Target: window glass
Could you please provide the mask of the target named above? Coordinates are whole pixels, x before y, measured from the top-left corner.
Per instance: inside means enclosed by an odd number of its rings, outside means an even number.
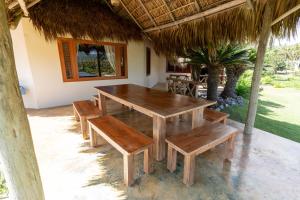
[[[128,73],[127,62],[127,48],[126,44],[103,42],[96,42],[84,40],[76,40],[64,38],[60,38],[58,41],[59,53],[61,62],[61,66],[63,75],[63,80],[67,82],[76,81],[101,80],[121,78],[126,78]]]
[[[73,78],[72,67],[71,58],[70,47],[68,42],[62,42],[62,47],[64,59],[65,71],[66,77],[67,79],[71,79]]]
[[[103,77],[116,76],[116,65],[115,60],[116,62],[115,53],[115,46],[108,45],[86,44],[80,43],[76,45],[77,56],[78,72],[79,78],[94,77]]]

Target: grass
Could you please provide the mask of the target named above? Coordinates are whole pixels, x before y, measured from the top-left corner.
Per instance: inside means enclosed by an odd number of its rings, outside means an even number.
[[[260,94],[258,109],[255,123],[255,127],[272,133],[292,140],[300,143],[300,90],[292,88],[275,88],[271,86],[266,86]],[[245,100],[244,106],[233,106],[225,109],[224,111],[230,114],[230,118],[237,121],[244,123],[247,114],[248,104],[248,100]]]
[[[277,74],[275,75],[267,75],[262,78],[262,83],[265,84],[271,85],[275,87],[276,88],[293,88],[300,89],[300,76],[295,76],[290,74],[290,75],[281,74]]]

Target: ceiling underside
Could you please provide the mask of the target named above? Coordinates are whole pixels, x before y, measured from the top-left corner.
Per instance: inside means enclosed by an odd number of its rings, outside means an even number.
[[[110,2],[114,10],[119,14],[127,15],[145,32],[150,32],[165,29],[171,27],[177,26],[181,24],[197,19],[206,17],[241,6],[246,4],[248,2],[245,0],[114,0]]]

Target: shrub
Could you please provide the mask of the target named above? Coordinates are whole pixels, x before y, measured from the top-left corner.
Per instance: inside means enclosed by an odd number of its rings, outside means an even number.
[[[263,76],[261,81],[263,85],[264,84],[267,84],[272,85],[274,82],[274,76],[266,75],[268,76]]]
[[[8,190],[7,189],[5,180],[3,175],[0,171],[0,198],[3,194],[5,196],[6,195]]]
[[[284,88],[285,87],[284,84],[277,82],[272,85],[276,88]]]
[[[253,71],[251,70],[247,70],[240,78],[237,84],[236,91],[238,96],[241,96],[247,99],[249,96],[251,87],[252,75]]]

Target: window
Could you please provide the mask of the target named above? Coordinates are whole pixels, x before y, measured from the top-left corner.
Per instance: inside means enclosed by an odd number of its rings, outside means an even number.
[[[95,80],[112,79],[127,78],[127,48],[126,44],[111,43],[105,42],[96,42],[81,40],[68,39],[60,38],[58,42],[63,78],[64,82],[78,81]]]
[[[146,74],[148,77],[151,73],[151,49],[148,47],[146,47]]]

